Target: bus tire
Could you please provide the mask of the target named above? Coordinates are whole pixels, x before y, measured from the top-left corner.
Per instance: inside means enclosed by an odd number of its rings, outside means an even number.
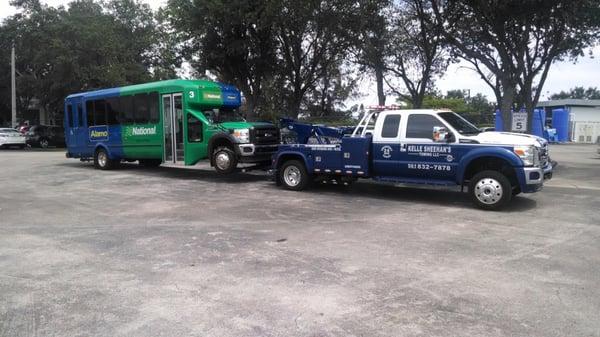
[[[485,170],[474,175],[469,182],[469,194],[474,204],[478,207],[485,210],[498,210],[507,205],[510,201],[512,197],[512,187],[508,178],[500,172],[492,170]]]
[[[44,138],[41,138],[38,143],[39,143],[40,148],[41,148],[45,149],[49,147],[50,143],[48,139]]]
[[[94,157],[94,166],[96,169],[107,170],[113,169],[116,165],[116,161],[110,159],[107,152],[104,148],[100,148],[96,150]]]
[[[235,152],[228,147],[222,146],[216,148],[213,154],[212,162],[214,163],[214,167],[217,173],[222,174],[228,174],[233,173],[237,166],[237,158]]]
[[[140,159],[139,162],[140,165],[146,167],[150,168],[154,168],[159,166],[162,164],[162,160],[158,159]]]
[[[287,189],[297,191],[303,190],[307,188],[312,178],[309,176],[304,164],[298,160],[287,160],[280,168],[279,175],[282,185]]]

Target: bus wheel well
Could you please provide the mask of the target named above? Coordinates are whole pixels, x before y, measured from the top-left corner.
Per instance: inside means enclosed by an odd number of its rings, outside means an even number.
[[[234,151],[234,147],[232,141],[225,137],[218,137],[211,140],[208,150],[208,155],[210,159],[211,165],[212,166],[214,166],[214,163],[213,152],[220,147],[226,147]]]
[[[463,177],[463,184],[469,181],[472,177],[478,173],[486,170],[490,170],[497,171],[501,173],[508,178],[513,188],[519,186],[517,176],[514,168],[509,162],[504,159],[496,157],[490,156],[482,157],[473,160],[468,164]]]

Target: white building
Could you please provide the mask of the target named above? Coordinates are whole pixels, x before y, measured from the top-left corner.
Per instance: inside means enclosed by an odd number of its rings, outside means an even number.
[[[538,107],[546,109],[546,118],[549,122],[552,118],[552,110],[557,109],[564,109],[569,111],[569,137],[571,141],[582,143],[600,143],[600,100],[572,99],[563,99],[541,102],[538,103]]]

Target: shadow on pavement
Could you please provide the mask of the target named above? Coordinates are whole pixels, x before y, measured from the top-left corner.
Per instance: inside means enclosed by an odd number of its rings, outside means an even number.
[[[452,205],[463,208],[477,209],[466,194],[452,189],[405,186],[396,186],[389,184],[374,183],[367,181],[360,181],[350,186],[314,184],[311,188],[305,191],[294,193],[321,194],[366,198],[382,200],[390,200],[406,202],[416,202],[442,206]],[[125,171],[148,177],[158,177],[170,179],[197,180],[229,184],[242,183],[249,183],[262,181],[269,182],[272,178],[264,172],[246,173],[239,172],[228,175],[220,175],[211,169],[200,169],[196,167],[169,167],[161,166],[157,168],[146,168],[134,163],[123,163],[116,169],[109,172]],[[517,196],[501,212],[520,212],[535,208],[538,202],[527,197]],[[96,170],[91,163],[71,162],[56,164],[58,166],[84,170]],[[267,188],[284,190],[273,182]],[[97,170],[98,175],[105,172]]]

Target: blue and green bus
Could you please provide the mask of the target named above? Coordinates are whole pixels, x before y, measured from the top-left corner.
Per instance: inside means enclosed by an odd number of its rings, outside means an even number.
[[[252,123],[245,121],[238,110],[241,104],[241,94],[235,87],[216,82],[201,80],[168,80],[143,84],[72,94],[65,99],[65,135],[67,147],[67,157],[93,161],[96,168],[105,170],[113,168],[122,161],[136,161],[145,166],[156,166],[166,163],[176,165],[192,165],[207,158],[218,173],[232,173],[240,163],[268,164],[280,141],[279,130],[274,124],[259,122]]]

